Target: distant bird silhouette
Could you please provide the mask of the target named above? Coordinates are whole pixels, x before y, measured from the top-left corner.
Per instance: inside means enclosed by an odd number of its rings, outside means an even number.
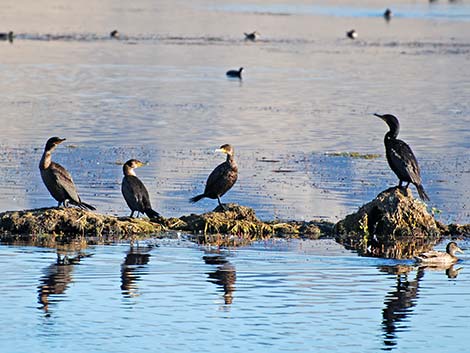
[[[58,208],[62,204],[66,207],[68,207],[68,203],[79,207],[86,210],[94,210],[96,208],[84,202],[82,202],[77,192],[76,187],[70,174],[66,169],[59,164],[52,161],[51,155],[53,150],[65,140],[58,137],[51,137],[47,142],[39,166],[41,176],[44,183],[51,195],[58,203]]]
[[[347,32],[346,33],[347,37],[351,39],[356,39],[358,36],[357,32],[353,29],[354,30],[351,30]]]
[[[112,38],[119,39],[120,37],[120,32],[119,34],[118,30],[112,30],[114,31],[110,32],[110,37]]]
[[[145,186],[139,178],[135,175],[134,169],[145,165],[143,162],[133,159],[126,161],[123,167],[123,172],[124,176],[122,182],[121,188],[123,196],[131,211],[130,217],[132,218],[135,211],[138,213],[145,213],[149,218],[160,217],[159,213],[153,210],[151,204],[149,194]]]
[[[407,183],[406,188],[411,183],[415,185],[421,199],[424,200],[429,200],[429,199],[422,185],[419,166],[417,160],[409,146],[404,141],[397,139],[399,132],[399,122],[397,118],[390,114],[381,115],[377,114],[373,114],[381,119],[389,126],[389,131],[385,134],[384,141],[386,152],[386,157],[389,165],[392,170],[399,178],[399,187],[402,187],[403,182]]]
[[[384,18],[387,22],[391,20],[393,14],[391,10],[392,9],[387,8],[384,13],[383,16]]]
[[[8,40],[11,44],[12,43],[14,38],[14,34],[13,31],[9,31],[8,33],[0,33],[0,40],[4,40],[4,41]]]
[[[254,32],[250,33],[244,33],[245,37],[245,41],[246,40],[256,41],[260,34],[260,33],[255,30]]]
[[[230,70],[226,72],[226,76],[232,78],[237,78],[241,79],[242,78],[241,74],[243,69],[243,67],[240,67],[239,70]]]

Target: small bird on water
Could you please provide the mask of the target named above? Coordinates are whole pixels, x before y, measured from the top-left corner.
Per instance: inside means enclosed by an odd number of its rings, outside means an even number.
[[[11,43],[13,42],[14,36],[14,35],[13,31],[9,31],[8,33],[0,33],[0,40],[5,40],[3,41],[7,40]]]
[[[403,182],[407,183],[405,187],[407,188],[411,182],[415,185],[421,199],[430,201],[422,185],[419,166],[417,160],[409,146],[404,141],[397,139],[399,132],[399,122],[397,118],[390,114],[381,115],[379,114],[373,114],[383,120],[389,126],[389,131],[385,134],[384,141],[386,153],[386,157],[389,165],[392,170],[399,178],[399,187],[402,187]]]
[[[58,208],[62,204],[66,207],[68,207],[68,203],[79,207],[83,209],[95,210],[95,207],[81,201],[70,173],[63,167],[59,164],[52,161],[51,155],[53,150],[66,139],[62,139],[58,137],[51,137],[46,144],[44,152],[40,161],[39,167],[42,179],[49,192],[58,203]]]
[[[351,30],[347,32],[346,33],[347,37],[351,39],[356,39],[358,37],[357,30],[356,32],[353,28],[353,30]]]
[[[225,209],[220,199],[228,190],[230,190],[237,180],[238,176],[238,167],[234,159],[234,150],[232,146],[228,144],[224,144],[215,152],[221,152],[227,155],[226,161],[215,168],[209,176],[206,182],[204,193],[196,196],[190,199],[191,204],[197,202],[203,198],[217,199],[220,207]]]
[[[118,30],[112,30],[114,31],[110,32],[110,37],[112,38],[119,39],[120,37],[120,32],[119,34]]]
[[[426,264],[441,265],[448,265],[458,262],[458,258],[455,256],[455,252],[464,253],[462,249],[454,242],[449,242],[446,247],[446,252],[432,251],[421,254],[415,257],[415,260],[420,263]]]
[[[241,79],[242,78],[241,74],[243,69],[243,67],[240,67],[239,70],[230,70],[226,72],[226,76],[232,78],[237,78]]]
[[[146,165],[142,162],[135,159],[130,159],[123,166],[123,172],[124,176],[122,181],[121,190],[124,198],[131,211],[130,217],[132,218],[135,211],[137,211],[137,216],[141,213],[145,213],[150,218],[160,217],[160,214],[152,209],[149,194],[145,186],[142,182],[136,175],[134,169]]]
[[[384,13],[383,16],[384,18],[388,23],[391,19],[393,14],[391,10],[392,9],[387,8]]]
[[[260,33],[255,30],[254,32],[248,33],[244,33],[245,37],[245,41],[246,40],[256,41],[260,34]]]

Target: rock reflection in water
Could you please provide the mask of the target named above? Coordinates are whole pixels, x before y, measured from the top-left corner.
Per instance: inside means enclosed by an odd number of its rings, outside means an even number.
[[[221,254],[217,254],[213,255],[209,255],[203,256],[205,263],[209,265],[217,265],[217,269],[213,272],[208,273],[209,282],[215,283],[223,288],[224,303],[228,305],[232,304],[233,300],[233,293],[235,290],[236,274],[236,270],[234,265],[227,260],[225,255]]]
[[[38,301],[42,306],[40,308],[49,314],[50,295],[60,295],[64,294],[69,284],[73,281],[72,272],[75,266],[84,258],[92,256],[92,254],[85,254],[81,252],[72,257],[66,254],[64,254],[58,251],[56,262],[47,267],[44,271],[44,275],[40,280],[40,284],[38,287]]]
[[[152,249],[152,247],[138,247],[131,246],[125,257],[124,261],[121,266],[121,286],[122,294],[126,297],[134,297],[139,296],[137,283],[140,279],[142,273],[141,271],[144,266],[148,264],[151,255],[149,253]]]

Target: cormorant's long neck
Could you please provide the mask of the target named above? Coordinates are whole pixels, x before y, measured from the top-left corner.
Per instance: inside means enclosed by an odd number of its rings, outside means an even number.
[[[40,161],[39,168],[43,170],[48,169],[52,162],[51,154],[52,156],[52,150],[45,150]]]
[[[395,139],[398,137],[399,132],[399,128],[397,127],[390,127],[390,130],[386,133],[385,137],[385,141]]]
[[[234,158],[233,155],[229,154],[227,154],[227,158],[226,161],[232,168],[237,169],[238,169],[237,163],[236,163]]]
[[[125,164],[123,167],[123,172],[125,176],[136,176],[135,171],[134,173],[134,168],[132,168],[129,166]]]

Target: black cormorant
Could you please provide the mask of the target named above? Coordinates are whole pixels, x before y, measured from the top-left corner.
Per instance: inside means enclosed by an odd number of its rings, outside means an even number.
[[[110,32],[110,37],[112,38],[119,39],[120,35],[120,34],[118,30],[112,30],[114,31]]]
[[[246,40],[256,41],[256,40],[260,34],[259,32],[255,31],[254,32],[248,33],[244,33],[245,37],[245,41]]]
[[[226,72],[226,76],[229,77],[233,78],[237,78],[241,79],[242,77],[241,75],[243,68],[244,67],[240,67],[239,70],[230,70]]]
[[[130,217],[133,217],[134,212],[145,213],[149,218],[160,217],[159,213],[153,210],[151,204],[149,194],[145,186],[135,174],[134,169],[145,165],[143,162],[133,159],[126,161],[123,167],[124,178],[123,178],[121,187],[122,193],[131,211]]]
[[[386,152],[386,156],[390,167],[399,178],[399,187],[402,187],[403,182],[407,182],[406,187],[411,183],[415,185],[421,199],[424,200],[429,200],[429,198],[425,192],[421,182],[420,169],[417,160],[409,146],[404,141],[397,139],[399,132],[399,121],[395,116],[388,114],[383,115],[377,114],[373,114],[381,119],[388,124],[390,130],[385,135],[384,141]]]
[[[347,37],[349,37],[351,39],[356,39],[358,35],[356,31],[354,30],[355,29],[351,30],[347,32],[346,33]]]
[[[95,207],[81,201],[70,173],[63,167],[59,164],[52,161],[51,158],[52,151],[61,143],[66,140],[58,137],[51,137],[47,142],[39,166],[42,179],[53,198],[58,201],[58,207],[62,204],[66,207],[68,207],[68,203],[79,207],[83,209],[95,210]]]
[[[194,203],[204,198],[217,199],[220,206],[225,209],[221,202],[220,198],[229,190],[230,190],[237,180],[238,176],[238,167],[234,159],[234,151],[231,145],[225,144],[215,151],[227,154],[227,158],[225,162],[217,166],[209,176],[206,183],[204,193],[196,196],[190,199],[190,203]]]

